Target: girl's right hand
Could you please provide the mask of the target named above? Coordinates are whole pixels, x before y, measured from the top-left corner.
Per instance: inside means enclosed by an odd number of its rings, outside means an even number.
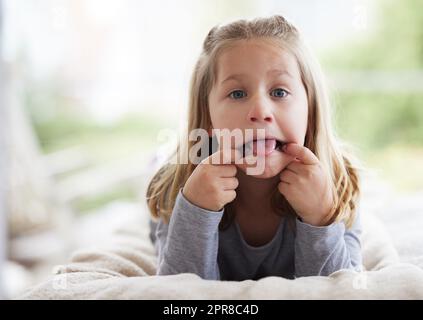
[[[219,211],[228,203],[232,202],[236,197],[236,189],[239,183],[236,177],[237,168],[234,162],[242,158],[242,154],[236,149],[219,150],[202,161],[196,167],[186,182],[182,192],[186,199],[193,204],[201,208],[211,211]]]

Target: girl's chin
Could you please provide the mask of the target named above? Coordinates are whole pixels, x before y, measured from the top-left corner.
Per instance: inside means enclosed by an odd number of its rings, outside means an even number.
[[[260,161],[256,163],[250,164],[235,164],[239,169],[247,175],[252,176],[256,178],[265,179],[272,178],[279,174],[287,165],[283,160],[279,159],[279,161],[264,161],[264,163],[260,163]]]
[[[254,174],[248,174],[245,172],[248,175],[254,178],[259,179],[270,179],[275,177],[279,174],[278,172],[274,173],[270,172],[268,173],[266,172],[262,174],[258,174],[252,173]]]

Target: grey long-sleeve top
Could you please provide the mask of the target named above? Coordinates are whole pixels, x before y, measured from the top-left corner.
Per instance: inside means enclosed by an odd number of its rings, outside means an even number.
[[[182,273],[194,273],[204,279],[217,280],[229,280],[240,281],[248,279],[256,280],[268,276],[279,276],[290,279],[306,276],[325,276],[341,269],[351,269],[360,270],[362,265],[360,239],[361,227],[358,213],[352,228],[347,230],[343,222],[334,223],[328,226],[318,227],[303,223],[299,219],[295,220],[294,229],[283,217],[275,235],[271,241],[264,245],[258,247],[250,246],[244,239],[236,221],[232,222],[229,228],[220,232],[218,227],[225,209],[218,212],[205,210],[190,203],[184,196],[181,189],[178,193],[169,224],[163,222],[151,223],[152,229],[150,235],[155,244],[158,255],[157,275],[168,275]]]

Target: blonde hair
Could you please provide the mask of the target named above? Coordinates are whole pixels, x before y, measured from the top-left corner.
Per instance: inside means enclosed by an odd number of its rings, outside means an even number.
[[[207,129],[211,127],[208,99],[209,94],[216,79],[216,65],[219,54],[226,48],[238,40],[260,39],[269,40],[291,52],[296,58],[307,95],[308,103],[308,122],[304,145],[308,148],[318,157],[323,168],[330,178],[331,188],[334,204],[331,214],[334,221],[344,221],[347,227],[351,227],[354,220],[358,200],[360,192],[358,170],[353,164],[351,158],[341,147],[333,132],[331,125],[330,106],[326,85],[319,65],[307,49],[296,28],[281,16],[276,15],[266,18],[258,18],[250,21],[240,20],[221,26],[216,26],[211,29],[203,43],[203,50],[196,64],[191,78],[188,117],[188,132],[198,128]],[[193,163],[172,164],[168,163],[159,169],[150,182],[147,189],[147,203],[153,217],[162,219],[168,224],[179,189],[183,186],[195,168]],[[296,216],[295,212],[283,196],[275,190],[272,200],[272,205],[277,213],[292,217]],[[171,158],[180,152],[187,152],[197,142],[193,141],[182,141],[178,145]],[[232,221],[234,214],[229,203],[225,208],[225,213],[220,227],[225,227]]]

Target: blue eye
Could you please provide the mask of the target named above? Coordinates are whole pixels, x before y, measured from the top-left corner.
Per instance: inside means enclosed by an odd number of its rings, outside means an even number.
[[[286,90],[279,88],[277,88],[272,91],[271,95],[278,98],[283,98],[288,95],[288,92]]]
[[[235,90],[233,91],[228,95],[232,98],[235,99],[240,99],[246,96],[245,92],[241,90]]]

